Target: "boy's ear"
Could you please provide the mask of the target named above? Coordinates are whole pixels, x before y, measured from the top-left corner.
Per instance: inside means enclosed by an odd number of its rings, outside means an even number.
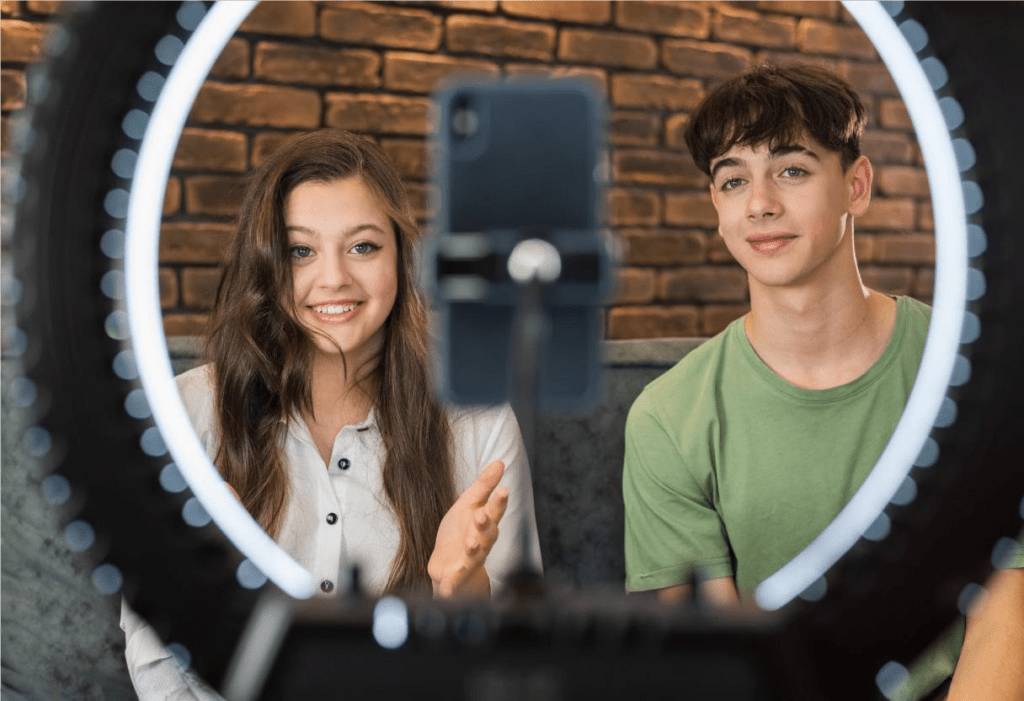
[[[713,204],[717,211],[718,207],[717,196],[717,192],[712,181],[709,185],[709,190],[711,195],[711,199]]]
[[[850,203],[849,212],[855,216],[860,216],[866,212],[871,198],[873,175],[873,169],[867,157],[862,155],[848,168],[847,179],[850,196]]]

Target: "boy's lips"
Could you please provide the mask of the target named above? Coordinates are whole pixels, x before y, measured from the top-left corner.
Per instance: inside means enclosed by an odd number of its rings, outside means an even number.
[[[790,242],[796,238],[794,235],[782,233],[770,233],[772,234],[755,235],[747,238],[748,243],[755,252],[766,255],[774,253],[787,246]]]

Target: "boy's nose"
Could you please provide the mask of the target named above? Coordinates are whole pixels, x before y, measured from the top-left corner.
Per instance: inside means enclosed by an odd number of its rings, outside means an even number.
[[[748,218],[755,219],[774,216],[779,213],[781,207],[774,184],[769,180],[764,180],[752,183],[749,198],[747,202]]]

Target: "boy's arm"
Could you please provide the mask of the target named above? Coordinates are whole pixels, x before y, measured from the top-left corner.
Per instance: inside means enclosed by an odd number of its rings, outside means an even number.
[[[722,577],[708,580],[701,583],[700,590],[703,597],[715,606],[724,607],[739,605],[739,595],[732,577]],[[657,594],[658,600],[664,603],[679,603],[688,600],[692,593],[692,584],[680,584],[658,590]]]
[[[965,639],[949,692],[948,701],[964,701],[977,699],[1017,701],[1024,698],[1024,568],[996,570],[989,580],[983,600],[968,614]]]

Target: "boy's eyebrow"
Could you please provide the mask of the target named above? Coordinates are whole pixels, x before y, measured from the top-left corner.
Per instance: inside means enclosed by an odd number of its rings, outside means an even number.
[[[770,155],[774,158],[796,153],[808,156],[820,162],[820,157],[812,150],[798,143],[796,144],[785,144],[778,146],[770,151]],[[721,168],[728,167],[732,167],[741,165],[741,160],[730,156],[719,161],[712,166],[710,176],[713,181],[716,174]]]
[[[820,157],[812,150],[800,144],[784,144],[775,148],[770,151],[772,157],[776,157],[788,155],[794,153],[799,153],[810,157],[816,160],[820,161]]]
[[[716,174],[721,168],[738,166],[742,163],[739,159],[732,157],[726,158],[719,161],[712,166],[710,176],[713,181],[716,175]]]

